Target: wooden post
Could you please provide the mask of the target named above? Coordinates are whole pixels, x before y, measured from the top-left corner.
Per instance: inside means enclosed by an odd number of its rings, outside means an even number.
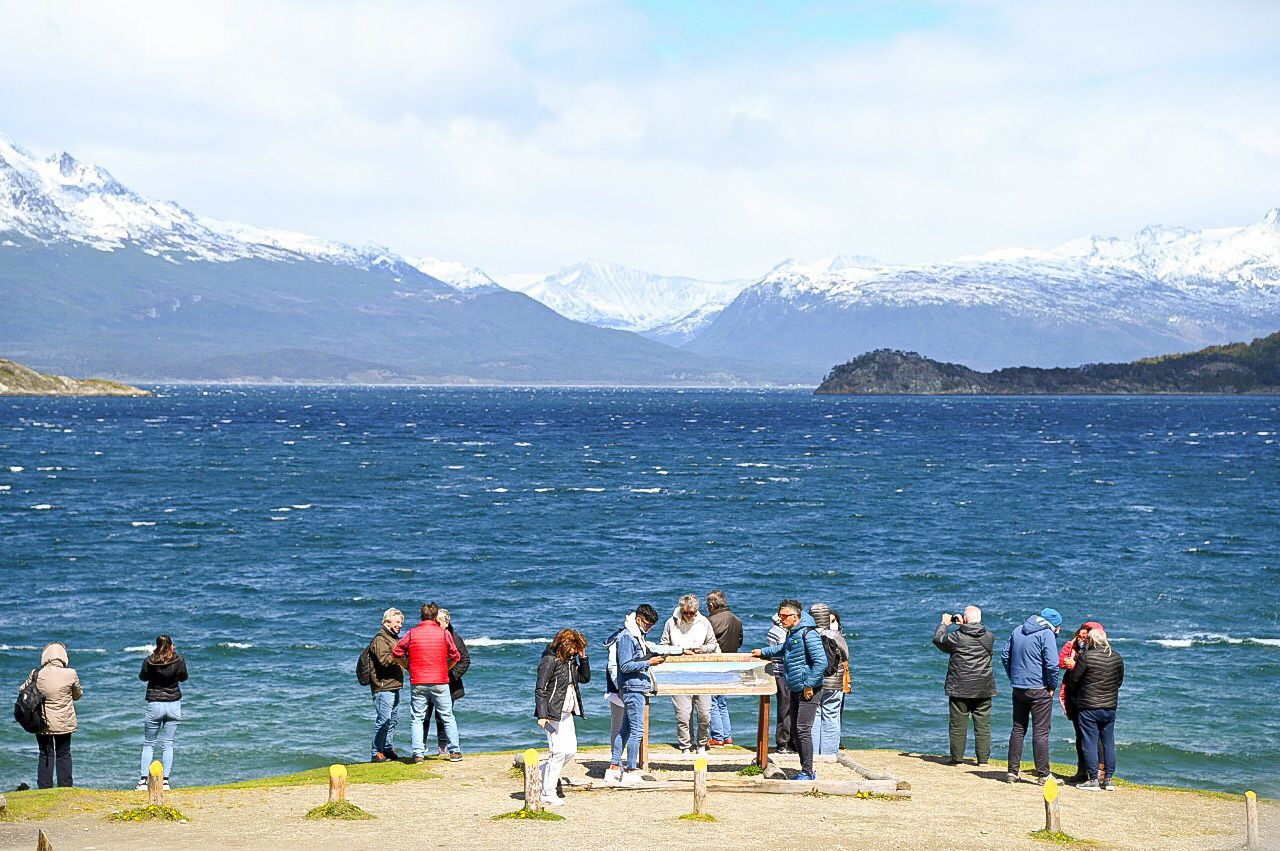
[[[1256,793],[1248,790],[1245,794],[1246,812],[1246,849],[1257,849],[1261,847],[1260,843],[1258,825],[1258,815]]]
[[[4,796],[0,793],[0,820],[4,820],[5,815],[7,807],[7,801]]]
[[[157,760],[153,760],[149,767],[148,780],[148,806],[158,806],[163,804],[163,767],[161,762]]]
[[[1058,788],[1056,780],[1051,776],[1046,780],[1043,790],[1043,794],[1045,805],[1045,829],[1049,832],[1055,834],[1062,832],[1058,797]]]
[[[52,851],[52,846],[48,838],[43,830],[38,830],[37,843],[37,851]]]
[[[768,760],[768,752],[770,713],[770,695],[761,695],[758,719],[756,761],[762,771],[766,768]]]
[[[708,765],[706,757],[700,757],[695,760],[694,767],[694,781],[693,785],[694,803],[694,815],[706,815],[707,775]]]
[[[643,771],[649,771],[649,738],[650,716],[650,698],[646,694],[643,715],[643,731],[640,746],[639,765]]]
[[[344,802],[346,798],[348,773],[345,765],[335,764],[329,768],[329,803]]]
[[[542,781],[538,751],[531,748],[524,751],[524,809],[534,812],[541,812],[543,808],[542,799]]]

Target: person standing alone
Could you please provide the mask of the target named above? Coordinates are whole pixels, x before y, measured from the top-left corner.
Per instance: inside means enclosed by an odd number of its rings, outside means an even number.
[[[966,748],[968,728],[971,720],[973,726],[976,762],[980,766],[988,763],[991,747],[990,718],[992,702],[996,690],[992,659],[995,637],[981,622],[982,612],[977,606],[967,606],[962,616],[944,613],[933,637],[933,644],[950,656],[944,686],[949,704],[950,764],[962,764]],[[950,629],[951,625],[958,622],[956,629]]]
[[[1042,786],[1050,775],[1049,740],[1054,695],[1059,681],[1056,637],[1062,622],[1062,615],[1053,608],[1044,608],[1014,630],[1002,650],[1002,662],[1012,688],[1013,721],[1008,750],[1007,782],[1013,783],[1019,780],[1024,740],[1030,720],[1033,733],[1033,751],[1035,767],[1034,782]]]
[[[742,621],[731,611],[722,590],[713,590],[707,596],[707,603],[710,614],[708,619],[712,626],[721,653],[738,653],[743,643]],[[728,710],[727,698],[723,695],[716,695],[711,697],[709,747],[719,747],[733,744],[731,722]]]
[[[424,762],[426,757],[424,730],[426,718],[434,711],[444,719],[449,760],[455,762],[462,759],[456,722],[453,712],[449,681],[449,671],[461,658],[451,636],[436,620],[440,608],[433,602],[422,605],[421,622],[398,641],[392,652],[395,658],[407,658],[411,684],[411,737],[414,763]]]
[[[394,733],[398,724],[398,711],[404,676],[404,665],[393,655],[404,621],[404,614],[398,608],[388,608],[384,613],[379,631],[370,642],[369,652],[372,665],[370,681],[370,686],[375,712],[375,723],[371,749],[371,762],[385,762],[399,759],[393,745]]]
[[[71,737],[78,727],[74,703],[84,695],[76,670],[70,667],[66,646],[61,643],[51,643],[42,650],[41,667],[32,673],[36,687],[44,701],[43,709],[44,725],[36,735],[39,751],[37,783],[40,789],[52,788],[56,766],[57,786],[62,787],[73,787],[73,766],[71,752]]]
[[[140,778],[136,791],[147,791],[148,777],[157,739],[161,745],[162,783],[164,792],[169,790],[176,730],[182,716],[180,683],[188,680],[188,672],[184,658],[176,652],[171,637],[164,634],[157,636],[153,652],[143,660],[138,679],[147,683],[145,698],[146,704]]]

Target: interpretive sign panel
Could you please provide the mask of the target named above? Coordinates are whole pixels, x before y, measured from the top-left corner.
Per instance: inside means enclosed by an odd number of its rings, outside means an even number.
[[[732,695],[772,695],[776,689],[775,679],[767,670],[768,661],[754,658],[747,654],[690,654],[668,658],[664,664],[650,668],[654,695],[688,695],[693,694]]]

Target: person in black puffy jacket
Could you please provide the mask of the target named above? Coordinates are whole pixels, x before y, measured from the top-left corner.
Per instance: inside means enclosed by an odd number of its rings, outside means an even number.
[[[175,736],[178,724],[181,720],[181,702],[182,694],[179,684],[188,680],[188,674],[184,658],[176,652],[171,638],[164,634],[157,636],[154,650],[142,663],[139,679],[147,683],[143,746],[141,754],[141,767],[138,791],[147,790],[147,780],[157,739],[161,742],[161,761],[163,769],[163,789],[169,790]]]
[[[1124,680],[1124,665],[1122,657],[1112,648],[1105,630],[1099,628],[1089,631],[1088,648],[1077,655],[1075,665],[1066,674],[1069,685],[1075,694],[1081,733],[1083,740],[1083,754],[1087,779],[1075,787],[1084,791],[1114,790],[1113,779],[1115,771],[1115,737],[1114,728],[1118,703],[1118,693]],[[1100,744],[1103,751],[1102,780],[1099,779],[1098,750]]]
[[[540,657],[535,690],[535,720],[547,735],[549,754],[542,768],[542,792],[544,805],[557,806],[562,803],[557,795],[557,787],[562,771],[576,757],[577,747],[575,717],[584,717],[579,684],[590,682],[590,666],[586,651],[586,640],[582,633],[572,629],[561,629]]]
[[[949,699],[949,723],[950,761],[954,766],[962,763],[967,743],[967,734],[970,718],[974,730],[975,754],[978,765],[985,765],[989,760],[991,745],[990,718],[992,699],[996,692],[992,659],[995,637],[981,622],[982,612],[977,606],[968,606],[962,617],[944,613],[934,633],[933,643],[950,657],[944,687]],[[961,620],[954,631],[949,627],[957,616]]]

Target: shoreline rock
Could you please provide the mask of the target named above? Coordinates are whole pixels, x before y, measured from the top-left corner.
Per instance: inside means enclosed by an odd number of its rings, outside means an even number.
[[[10,360],[0,358],[0,396],[68,397],[75,396],[114,396],[137,397],[154,395],[150,391],[107,379],[78,379],[55,375],[43,374]]]

